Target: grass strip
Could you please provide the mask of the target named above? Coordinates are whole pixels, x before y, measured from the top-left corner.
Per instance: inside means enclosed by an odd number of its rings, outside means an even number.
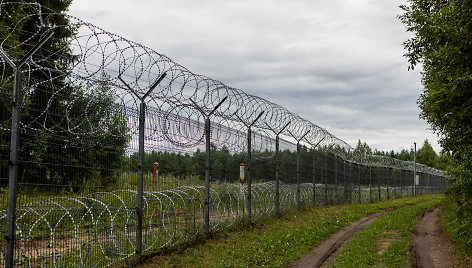
[[[295,261],[303,254],[311,250],[322,241],[343,227],[360,218],[372,213],[379,212],[394,207],[424,201],[439,200],[440,196],[436,195],[428,195],[414,198],[405,198],[390,200],[369,204],[356,204],[329,206],[307,209],[294,213],[286,214],[280,218],[268,218],[261,220],[255,225],[242,227],[243,229],[228,230],[218,233],[211,239],[203,240],[198,244],[169,253],[148,258],[141,267],[285,267]]]
[[[451,241],[457,246],[460,251],[459,257],[464,259],[472,266],[472,237],[471,218],[465,215],[461,214],[461,208],[454,197],[446,195],[442,203],[442,208],[440,211],[440,217],[441,225],[446,234],[450,237]]]
[[[410,267],[410,242],[421,212],[429,207],[439,204],[441,200],[440,196],[431,196],[429,201],[420,205],[401,208],[388,213],[381,216],[367,228],[357,234],[343,246],[343,250],[336,256],[334,261],[327,266],[331,267],[367,267],[371,266],[378,267]]]

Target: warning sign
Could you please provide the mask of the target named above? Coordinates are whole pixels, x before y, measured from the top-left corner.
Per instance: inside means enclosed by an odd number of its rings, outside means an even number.
[[[240,166],[240,174],[239,181],[242,186],[245,182],[244,171],[244,167],[245,167],[244,163],[241,163]]]

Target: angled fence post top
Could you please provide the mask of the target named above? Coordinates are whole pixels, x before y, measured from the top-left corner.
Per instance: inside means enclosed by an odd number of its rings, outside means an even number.
[[[265,123],[265,124],[267,127],[268,128],[275,134],[277,135],[275,136],[278,136],[289,126],[291,122],[287,122],[280,130],[277,130],[271,127],[269,124]]]
[[[225,96],[209,113],[205,112],[202,107],[197,104],[194,100],[190,98],[189,100],[192,102],[193,106],[199,110],[201,114],[208,118],[228,99],[228,98],[229,97]]]
[[[136,212],[136,224],[137,222],[136,231],[136,261],[139,265],[142,261],[143,226],[143,173],[145,153],[144,142],[145,144],[145,129],[146,107],[145,100],[153,90],[157,87],[167,74],[165,72],[159,76],[159,77],[151,86],[147,92],[142,96],[141,96],[127,83],[122,79],[121,74],[117,78],[125,85],[127,89],[135,95],[141,102],[140,106],[139,117],[139,128],[138,163],[137,189]]]
[[[144,102],[145,100],[152,92],[161,82],[166,76],[167,74],[165,71],[164,73],[160,75],[158,79],[154,82],[149,89],[143,96],[139,96],[139,94],[127,83],[122,79],[122,74],[119,75],[118,78],[125,86],[128,90],[134,94],[141,102]]]
[[[235,117],[249,129],[258,121],[265,112],[266,111],[261,111],[263,112],[260,112],[258,116],[252,121],[248,121],[250,122],[248,123],[236,114],[238,113],[236,111],[234,114]]]
[[[11,114],[10,143],[10,153],[8,165],[8,184],[7,203],[6,228],[5,236],[6,244],[4,252],[5,267],[9,268],[14,266],[14,252],[16,236],[15,237],[16,215],[17,193],[19,170],[19,163],[18,158],[20,142],[19,136],[20,134],[20,102],[22,86],[22,76],[20,70],[27,60],[43,46],[45,42],[51,38],[53,34],[53,31],[48,31],[39,41],[16,64],[12,61],[7,53],[2,49],[0,50],[0,54],[5,61],[14,69],[14,74],[13,97]]]

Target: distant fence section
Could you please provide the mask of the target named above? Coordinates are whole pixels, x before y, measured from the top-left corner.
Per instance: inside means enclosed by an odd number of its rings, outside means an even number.
[[[353,148],[324,129],[278,105],[207,77],[195,74],[160,53],[68,15],[55,13],[38,4],[1,2],[0,7],[0,147],[0,264],[6,267],[103,267],[130,261],[139,263],[143,255],[181,246],[185,243],[243,222],[252,222],[262,217],[273,216],[306,207],[345,203],[364,203],[419,194],[442,193],[447,186],[443,172],[424,165],[368,154]]]

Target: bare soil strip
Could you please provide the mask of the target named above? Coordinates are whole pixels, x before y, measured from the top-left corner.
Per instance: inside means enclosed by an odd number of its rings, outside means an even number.
[[[331,261],[334,255],[342,249],[342,245],[356,233],[366,228],[376,220],[380,216],[397,209],[403,207],[421,204],[425,202],[417,202],[419,203],[410,204],[397,207],[381,212],[369,215],[358,220],[343,228],[321,243],[310,252],[306,253],[298,260],[289,267],[296,268],[305,268],[322,267]]]
[[[438,267],[444,268],[451,267],[467,267],[467,264],[457,256],[457,248],[453,245],[448,237],[442,231],[439,218],[439,207],[433,207],[423,212],[416,228],[411,246],[411,250],[414,262],[413,267],[427,268]]]

